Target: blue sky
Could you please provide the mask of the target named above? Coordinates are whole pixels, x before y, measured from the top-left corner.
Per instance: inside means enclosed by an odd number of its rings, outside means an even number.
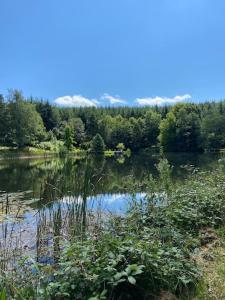
[[[0,93],[6,94],[8,88],[17,88],[22,90],[25,96],[31,95],[48,99],[62,105],[99,105],[103,104],[120,105],[145,105],[169,103],[174,103],[178,101],[199,101],[225,98],[225,0],[66,0],[62,1],[56,0],[0,0]]]

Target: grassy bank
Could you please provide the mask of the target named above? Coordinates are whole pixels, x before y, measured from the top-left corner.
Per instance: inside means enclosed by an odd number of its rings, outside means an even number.
[[[45,157],[63,155],[85,155],[86,151],[76,148],[74,148],[70,151],[65,151],[67,150],[61,145],[56,145],[58,146],[53,145],[49,145],[49,146],[44,145],[33,147],[26,147],[22,148],[12,147],[0,147],[0,159],[15,158],[22,158],[41,157]]]
[[[21,148],[13,147],[8,147],[4,146],[0,147],[0,159],[11,158],[15,157],[16,158],[42,157],[57,156],[74,155],[83,156],[91,152],[91,151],[73,147],[68,151],[65,147],[63,143],[64,142],[57,141],[57,143],[44,142],[34,147],[34,146],[25,147]],[[107,158],[116,157],[116,158],[121,157],[130,157],[131,153],[129,149],[125,151],[107,150],[106,150],[100,155],[102,155]]]
[[[207,278],[207,267],[215,271],[221,262],[220,254],[216,256],[213,252],[222,251],[223,247],[222,239],[225,217],[225,177],[222,164],[215,172],[200,172],[193,169],[183,182],[175,184],[171,178],[171,169],[166,160],[161,160],[158,166],[159,180],[149,177],[144,184],[147,191],[147,196],[139,201],[134,198],[125,215],[112,215],[108,217],[103,217],[101,222],[93,223],[90,229],[86,231],[84,219],[82,221],[79,234],[73,237],[57,247],[54,246],[55,255],[54,263],[43,264],[34,262],[25,257],[19,266],[14,270],[2,271],[0,285],[3,292],[3,298],[5,292],[14,299],[87,299],[91,300],[110,299],[163,299],[166,294],[175,299],[208,299],[203,296],[208,292],[209,297]],[[207,251],[205,257],[203,249],[212,247],[212,258]],[[59,229],[55,228],[56,233],[55,238],[58,242]],[[224,276],[224,269],[218,271],[219,276]],[[218,290],[221,284],[217,280]],[[211,297],[210,299],[224,299]]]

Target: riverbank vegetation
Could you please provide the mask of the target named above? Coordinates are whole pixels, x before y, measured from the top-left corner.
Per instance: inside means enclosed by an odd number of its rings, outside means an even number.
[[[6,97],[0,96],[0,146],[4,146],[22,148],[30,146],[34,148],[50,151],[62,151],[62,145],[68,150],[75,148],[98,151],[99,147],[92,147],[96,140],[101,140],[101,149],[112,150],[117,150],[118,145],[122,143],[126,149],[133,151],[137,151],[144,148],[159,147],[165,151],[172,151],[187,152],[209,150],[215,150],[225,148],[225,113],[225,101],[209,102],[196,104],[186,103],[181,103],[174,106],[134,107],[109,107],[63,108],[57,107],[41,99],[29,98],[25,99],[20,91],[12,90]]]
[[[113,214],[107,215],[102,212],[102,218],[98,218],[98,222],[93,221],[87,229],[84,216],[82,214],[80,227],[77,222],[80,215],[80,209],[72,227],[76,233],[68,240],[61,243],[59,238],[63,231],[62,226],[62,219],[54,228],[53,260],[43,264],[39,261],[35,262],[26,257],[21,259],[21,263],[10,270],[1,270],[0,286],[2,290],[3,300],[6,294],[13,299],[90,299],[94,300],[103,299],[164,299],[159,296],[169,292],[173,299],[204,299],[204,295],[209,290],[205,283],[207,278],[201,277],[204,273],[199,258],[206,261],[217,261],[214,247],[223,247],[224,239],[223,235],[225,222],[225,178],[223,161],[221,161],[217,169],[212,172],[202,172],[189,167],[189,174],[185,180],[174,182],[171,176],[171,168],[166,160],[162,159],[157,166],[159,178],[149,177],[140,185],[132,182],[129,188],[135,190],[134,196],[124,214],[118,215]],[[136,199],[136,192],[146,189],[146,196],[140,200]],[[56,210],[55,217],[62,218],[62,213]],[[209,252],[201,251],[205,247],[211,248]],[[224,270],[221,266],[220,274],[224,274]],[[79,203],[82,207],[85,203]],[[88,214],[86,208],[84,214]]]

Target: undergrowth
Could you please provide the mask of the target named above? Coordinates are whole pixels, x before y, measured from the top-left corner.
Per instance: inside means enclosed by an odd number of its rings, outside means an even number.
[[[219,228],[224,225],[225,207],[225,174],[219,169],[212,172],[200,172],[193,169],[190,174],[182,183],[176,184],[171,179],[171,168],[166,160],[161,160],[158,166],[159,179],[149,178],[146,185],[147,194],[145,198],[138,201],[133,199],[125,215],[111,217],[106,221],[101,229],[97,228],[91,234],[87,232],[82,238],[77,237],[75,242],[64,245],[59,260],[53,264],[43,265],[32,262],[25,258],[17,268],[6,273],[2,274],[0,283],[3,297],[7,294],[10,299],[73,299],[78,300],[87,299],[91,300],[136,299],[155,299],[161,290],[169,291],[178,296],[183,296],[194,290],[201,278],[201,270],[196,261],[195,256],[201,246],[201,230],[205,228]]]

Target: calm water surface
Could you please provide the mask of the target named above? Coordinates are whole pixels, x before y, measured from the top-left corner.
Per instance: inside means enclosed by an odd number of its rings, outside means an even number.
[[[141,155],[133,155],[129,158],[116,159],[112,158],[92,158],[79,160],[71,157],[62,159],[57,158],[19,159],[0,160],[0,191],[1,195],[9,194],[9,198],[13,198],[26,204],[27,208],[32,208],[36,209],[45,206],[51,207],[59,198],[65,201],[66,197],[72,197],[77,198],[81,202],[83,198],[87,199],[94,206],[101,202],[108,209],[124,209],[124,199],[128,197],[129,191],[125,182],[132,180],[142,183],[150,173],[157,177],[156,164],[158,163],[160,156],[156,154],[146,153]],[[191,165],[197,168],[204,169],[211,169],[216,167],[220,154],[203,154],[193,153],[191,154],[179,153],[165,155],[169,162],[173,167],[173,177],[182,180],[187,171],[184,166]]]

